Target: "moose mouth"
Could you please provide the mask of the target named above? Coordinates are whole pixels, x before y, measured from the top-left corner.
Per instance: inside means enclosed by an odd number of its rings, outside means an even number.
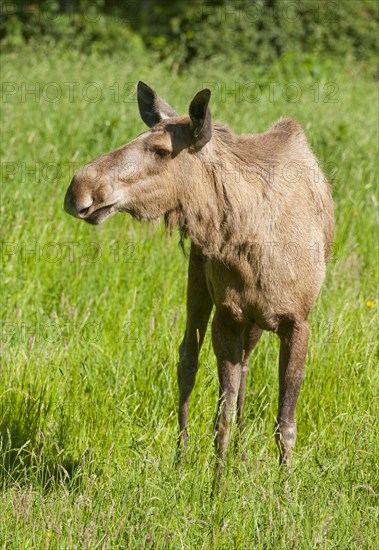
[[[88,223],[92,225],[99,225],[109,217],[113,215],[117,212],[116,203],[104,206],[99,208],[95,210],[89,215],[83,219]]]

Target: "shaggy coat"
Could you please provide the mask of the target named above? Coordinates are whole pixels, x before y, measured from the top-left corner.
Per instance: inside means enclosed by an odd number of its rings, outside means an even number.
[[[309,333],[308,316],[320,290],[325,274],[325,264],[333,242],[333,203],[329,186],[299,124],[290,118],[281,120],[265,133],[254,135],[237,135],[224,125],[212,123],[209,107],[210,90],[200,91],[190,104],[189,116],[180,116],[147,85],[141,82],[138,86],[138,100],[141,117],[150,129],[129,143],[92,161],[76,174],[66,194],[65,205],[66,212],[96,225],[118,211],[126,212],[140,220],[153,220],[163,215],[168,232],[178,225],[182,240],[187,236],[191,241],[188,280],[186,330],[180,348],[180,360],[178,364],[180,448],[186,444],[189,397],[194,385],[199,353],[213,306],[212,339],[217,360],[220,385],[220,400],[215,422],[216,444],[221,459],[225,457],[231,425],[236,414],[243,429],[243,408],[249,356],[264,330],[276,332],[281,340],[279,374],[279,405],[276,430],[281,462],[289,463],[296,437],[295,409],[303,377]]]

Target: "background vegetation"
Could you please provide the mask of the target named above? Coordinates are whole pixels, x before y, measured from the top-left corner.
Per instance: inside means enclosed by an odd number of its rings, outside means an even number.
[[[15,47],[24,42],[54,44],[58,43],[87,52],[95,50],[110,54],[134,50],[142,44],[147,47],[150,55],[154,53],[159,59],[168,62],[173,70],[183,70],[197,60],[212,61],[229,66],[237,64],[259,65],[270,63],[284,55],[294,64],[311,53],[318,56],[354,60],[375,61],[377,41],[378,8],[376,0],[235,0],[193,0],[187,3],[180,0],[130,0],[126,2],[99,0],[95,3],[88,0],[32,1],[17,0],[5,3],[2,9],[3,18],[0,29],[3,46]]]
[[[2,311],[0,399],[0,470],[2,501],[0,505],[0,544],[5,548],[376,548],[379,486],[377,309],[377,145],[376,2],[366,1],[319,2],[206,2],[183,3],[143,2],[120,7],[115,1],[94,6],[81,2],[73,10],[69,3],[9,3],[2,24],[2,280]],[[214,464],[212,422],[218,393],[215,360],[207,337],[191,405],[190,445],[187,463],[176,467],[176,363],[185,321],[186,260],[177,245],[177,235],[167,240],[161,225],[140,224],[120,214],[97,229],[71,219],[62,212],[64,194],[74,171],[89,160],[128,141],[144,130],[135,101],[135,84],[140,78],[152,84],[179,112],[186,112],[191,98],[205,83],[212,88],[211,115],[239,132],[262,132],[283,115],[294,116],[300,121],[333,186],[337,222],[334,255],[329,264],[327,278],[311,319],[312,334],[305,381],[298,408],[298,439],[292,474],[279,471],[273,432],[278,390],[277,375],[278,343],[274,335],[265,334],[252,359],[247,394],[247,464],[241,463],[239,451],[231,452],[224,484],[218,497],[210,498]],[[296,11],[293,23],[284,19],[282,8]],[[247,17],[252,6],[260,15],[251,24]]]

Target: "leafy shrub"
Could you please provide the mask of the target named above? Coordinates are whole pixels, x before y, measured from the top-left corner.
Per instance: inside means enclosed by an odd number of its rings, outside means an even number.
[[[3,47],[16,47],[24,41],[47,42],[61,42],[69,47],[78,48],[82,51],[96,50],[106,53],[121,51],[143,50],[143,43],[162,60],[168,61],[173,70],[182,70],[196,60],[205,61],[212,60],[227,67],[241,64],[270,65],[278,58],[285,56],[297,62],[310,55],[374,62],[378,47],[377,29],[378,19],[378,4],[376,0],[197,0],[185,3],[180,0],[165,1],[161,0],[129,1],[121,4],[118,0],[101,1],[94,4],[86,0],[82,0],[75,3],[64,0],[57,2],[46,1],[34,2],[17,0],[12,4],[6,3],[3,8],[4,15],[0,29],[0,36]]]
[[[0,36],[2,47],[11,49],[25,42],[52,45],[58,43],[68,49],[76,49],[84,53],[95,51],[106,54],[111,54],[116,51],[133,51],[139,53],[144,49],[143,40],[130,26],[123,24],[122,20],[103,13],[96,6],[94,10],[84,2],[67,5],[71,9],[63,10],[61,5],[50,1],[34,4],[18,1],[4,9],[3,16],[0,27]]]
[[[180,67],[185,66],[196,58],[207,60],[216,58],[227,64],[243,63],[254,64],[270,64],[277,58],[287,54],[296,53],[299,58],[304,54],[315,54],[340,58],[348,56],[361,60],[373,60],[377,51],[377,37],[378,5],[375,0],[329,0],[241,0],[237,1],[229,0],[194,0],[183,7],[182,2],[171,2],[168,9],[163,2],[153,2],[143,3],[139,25],[140,31],[146,42],[152,47],[160,51],[163,58],[170,58],[172,62]]]

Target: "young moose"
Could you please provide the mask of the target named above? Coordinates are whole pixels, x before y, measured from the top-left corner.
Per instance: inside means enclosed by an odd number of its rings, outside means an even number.
[[[264,330],[275,332],[280,337],[279,397],[276,433],[281,463],[289,463],[296,437],[295,409],[303,379],[309,333],[308,317],[324,279],[325,263],[333,241],[333,204],[329,187],[298,123],[290,119],[281,120],[265,133],[254,135],[235,135],[228,127],[212,122],[209,107],[210,91],[205,89],[196,94],[189,107],[189,116],[180,116],[147,85],[138,82],[138,104],[142,119],[150,129],[129,143],[90,162],[75,175],[65,196],[65,211],[92,224],[99,224],[117,212],[127,212],[139,220],[152,220],[164,215],[167,230],[178,224],[182,237],[188,236],[191,241],[188,277],[186,330],[180,348],[180,361],[178,367],[180,444],[184,446],[187,439],[188,406],[198,366],[198,358],[213,305],[215,312],[212,323],[212,342],[218,365],[220,396],[216,423],[216,444],[221,463],[226,453],[231,426],[236,416],[243,429],[243,410],[249,357]]]

